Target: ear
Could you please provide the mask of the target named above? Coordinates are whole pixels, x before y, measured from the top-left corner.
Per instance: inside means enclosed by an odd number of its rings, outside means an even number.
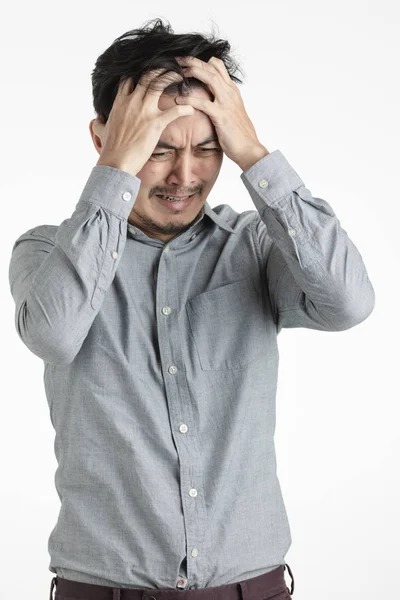
[[[89,126],[89,130],[95,147],[99,154],[100,154],[102,147],[105,124],[101,123],[98,118],[90,120]]]

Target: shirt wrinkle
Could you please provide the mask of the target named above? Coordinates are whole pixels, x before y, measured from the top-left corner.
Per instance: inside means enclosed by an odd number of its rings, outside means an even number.
[[[274,442],[279,355],[277,338],[282,327],[340,331],[356,326],[369,316],[375,305],[375,293],[357,247],[342,228],[330,204],[313,195],[279,149],[274,150],[239,175],[255,208],[239,213],[226,203],[212,208],[207,202],[195,222],[185,231],[166,242],[151,237],[127,221],[142,183],[136,176],[104,164],[93,167],[72,214],[59,225],[39,225],[22,234],[13,244],[9,270],[10,289],[15,303],[15,328],[23,344],[44,363],[44,386],[55,437],[54,447],[57,463],[55,486],[61,503],[58,518],[48,538],[49,571],[67,579],[115,587],[163,589],[215,587],[255,577],[282,566],[293,539],[278,477]]]

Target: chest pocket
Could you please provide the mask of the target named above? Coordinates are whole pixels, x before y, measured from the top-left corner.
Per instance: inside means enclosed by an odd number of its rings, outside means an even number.
[[[242,279],[212,290],[204,292],[186,301],[186,311],[202,370],[218,370],[243,367],[261,358],[266,349],[267,333],[267,318],[263,311],[261,295],[251,279]]]

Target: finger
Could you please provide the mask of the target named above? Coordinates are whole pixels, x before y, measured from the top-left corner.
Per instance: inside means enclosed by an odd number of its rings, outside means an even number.
[[[221,69],[216,66],[220,60],[213,56],[206,62],[193,56],[187,56],[179,60],[178,61],[179,57],[177,57],[177,61],[183,68],[188,67],[190,70],[190,67],[196,67],[201,70],[210,72],[215,73],[221,73]],[[220,63],[224,69],[224,64],[221,60]]]
[[[204,99],[193,96],[180,96],[176,98],[176,101],[180,106],[184,105],[188,105],[192,106],[196,109],[201,111],[208,115],[211,118],[218,119],[218,109],[216,109],[214,102]]]
[[[147,91],[146,97],[150,97],[152,104],[158,105],[158,101],[160,97],[166,88],[170,85],[178,83],[183,81],[183,75],[179,73],[172,71],[167,72],[154,78],[152,78],[148,86]]]
[[[162,111],[162,115],[159,117],[162,129],[163,131],[169,123],[178,118],[184,116],[189,116],[194,114],[195,110],[193,106],[188,105],[186,106],[175,106],[169,109]]]
[[[142,99],[144,98],[147,92],[148,87],[152,79],[157,77],[165,69],[154,69],[146,72],[142,74],[138,81],[134,91],[136,96]]]
[[[217,87],[222,85],[219,76],[219,72],[214,70],[212,71],[206,68],[199,67],[192,65],[185,69],[185,77],[191,76],[205,82],[214,96],[215,98],[217,95]]]
[[[211,65],[212,67],[216,69],[227,83],[231,83],[232,81],[226,68],[224,62],[216,57],[212,56],[209,60],[207,64]]]
[[[129,94],[129,90],[131,81],[131,79],[129,76],[119,81],[118,87],[116,95],[116,99],[121,97],[126,96]]]
[[[138,83],[140,86],[140,91],[139,93],[142,100],[148,97],[157,102],[164,90],[167,86],[182,80],[183,76],[178,73],[171,71],[164,73],[165,69],[156,69],[145,73],[140,79]]]

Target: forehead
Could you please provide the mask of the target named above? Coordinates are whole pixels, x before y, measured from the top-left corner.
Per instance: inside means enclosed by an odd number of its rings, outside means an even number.
[[[203,145],[207,142],[205,141],[219,143],[215,128],[209,116],[202,110],[196,109],[193,115],[186,115],[175,119],[167,125],[160,135],[158,146],[173,148],[175,143],[179,144],[182,141],[181,136],[186,132],[193,134],[193,139],[194,145]],[[168,94],[162,94],[159,99],[159,110],[165,110],[176,106],[175,99],[178,93],[172,95]],[[210,101],[212,96],[203,88],[194,88],[189,95],[202,99]]]
[[[217,136],[214,132],[212,134],[206,137],[202,140],[196,144],[196,147],[206,146],[209,144],[215,144],[219,145],[219,141]],[[161,148],[174,149],[179,149],[180,147],[165,141],[161,138],[160,138],[157,144],[157,147]]]

